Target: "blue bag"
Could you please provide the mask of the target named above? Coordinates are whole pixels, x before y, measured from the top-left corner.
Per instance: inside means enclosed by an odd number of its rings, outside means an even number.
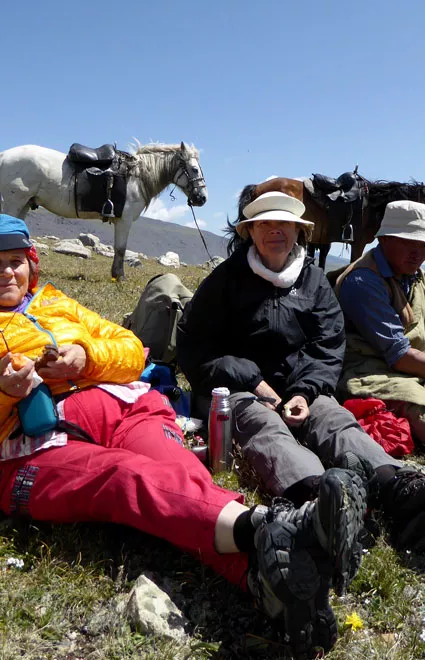
[[[24,434],[28,436],[40,436],[55,428],[58,423],[58,414],[56,404],[48,387],[45,383],[40,383],[38,386],[32,389],[29,395],[19,401],[17,405],[19,419]]]
[[[166,365],[161,365],[151,362],[142,373],[140,380],[151,384],[151,388],[156,390],[165,395],[169,398],[171,404],[177,415],[181,415],[185,417],[190,417],[190,393],[183,390],[178,386],[174,371]]]

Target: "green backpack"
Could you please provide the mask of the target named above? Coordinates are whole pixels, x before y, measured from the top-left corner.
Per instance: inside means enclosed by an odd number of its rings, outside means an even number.
[[[133,331],[141,340],[144,346],[150,349],[150,357],[153,361],[173,365],[176,361],[176,335],[177,325],[183,313],[184,307],[189,300],[193,297],[193,293],[185,287],[177,276],[171,273],[164,273],[156,276],[149,280],[133,312],[124,319],[123,326]]]

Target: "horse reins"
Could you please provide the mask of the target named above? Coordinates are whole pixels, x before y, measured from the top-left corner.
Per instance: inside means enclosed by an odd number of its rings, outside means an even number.
[[[207,246],[205,239],[198,224],[197,219],[196,219],[192,204],[188,202],[188,204],[192,212],[193,217],[194,221],[199,233],[204,246],[207,253],[211,262],[212,264],[213,262],[213,258],[210,253]]]
[[[204,237],[197,221],[190,198],[196,183],[201,181],[205,182],[197,187],[202,188],[206,188],[205,180],[202,169],[199,163],[198,164],[200,175],[196,177],[191,177],[187,168],[186,161],[181,156],[179,157],[180,165],[173,180],[175,185],[169,195],[174,202],[175,198],[173,192],[176,185],[179,185],[178,182],[183,173],[186,177],[188,186],[190,185],[190,189],[188,199],[188,205],[191,209],[195,225],[200,235],[201,239],[210,261],[213,262],[213,258],[209,251]]]

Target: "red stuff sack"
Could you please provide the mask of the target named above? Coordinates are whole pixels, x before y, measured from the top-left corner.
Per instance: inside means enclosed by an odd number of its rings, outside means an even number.
[[[414,449],[414,443],[412,437],[408,420],[404,418],[398,418],[391,412],[386,409],[385,403],[381,400],[373,398],[368,398],[364,399],[350,399],[344,402],[343,406],[353,414],[362,427],[377,443],[381,445],[386,452],[393,457],[398,458],[404,455],[412,453]]]

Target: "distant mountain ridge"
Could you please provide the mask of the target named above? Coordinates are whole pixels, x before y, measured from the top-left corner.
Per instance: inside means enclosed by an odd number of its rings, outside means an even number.
[[[150,257],[158,257],[168,251],[176,252],[179,256],[181,261],[191,264],[198,264],[205,263],[209,258],[197,229],[182,226],[177,224],[154,219],[142,216],[132,224],[127,247],[131,250],[141,252]],[[60,238],[77,238],[80,233],[92,233],[99,237],[102,243],[113,245],[114,229],[113,225],[96,220],[70,219],[55,215],[40,207],[37,211],[30,211],[26,217],[26,222],[32,236],[54,235]],[[226,257],[227,239],[211,232],[201,230],[211,256],[217,256]]]
[[[344,266],[349,266],[349,259],[339,257],[332,255],[328,255],[326,262],[325,271],[326,273],[330,271],[338,269]],[[319,260],[317,258],[316,262]]]

